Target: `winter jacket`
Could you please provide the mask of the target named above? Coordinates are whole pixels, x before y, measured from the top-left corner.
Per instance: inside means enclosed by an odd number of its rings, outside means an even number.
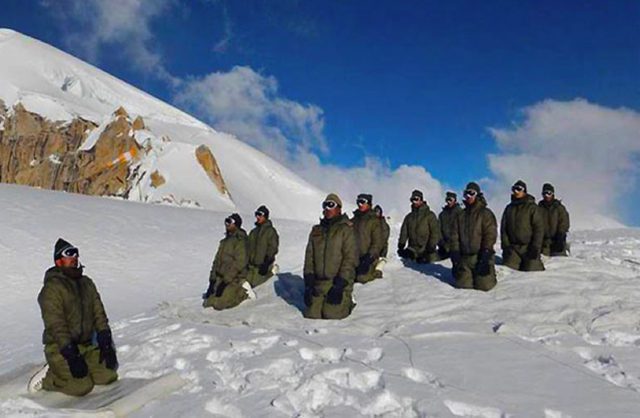
[[[541,250],[544,234],[544,223],[541,209],[536,205],[534,196],[527,195],[520,199],[516,199],[512,196],[511,203],[507,205],[503,214],[501,222],[501,243],[502,249],[513,247],[529,247]]]
[[[234,282],[240,283],[245,280],[247,274],[248,262],[247,233],[242,229],[238,229],[234,232],[225,234],[227,235],[220,241],[212,266],[210,274],[210,281],[213,281],[228,284]]]
[[[570,226],[569,214],[565,207],[560,200],[555,199],[550,202],[546,202],[545,200],[541,200],[538,205],[541,210],[541,212],[545,228],[544,236],[546,240],[550,240],[559,235],[565,235],[568,233]]]
[[[373,260],[378,258],[383,247],[382,226],[375,212],[371,210],[363,212],[356,210],[351,221],[353,225],[356,238],[356,242],[358,250],[358,257],[362,257],[366,254],[370,255]]]
[[[455,218],[450,241],[451,246],[450,251],[455,251],[459,252],[464,256],[475,255],[482,251],[487,250],[493,253],[495,244],[497,239],[497,223],[495,215],[487,206],[486,199],[481,195],[479,195],[473,205],[465,205],[465,209],[461,211],[460,215]]]
[[[439,246],[447,252],[451,251],[450,243],[453,232],[455,225],[456,219],[464,210],[457,204],[454,207],[444,206],[442,211],[438,216],[440,227],[441,234],[440,239]]]
[[[352,285],[355,279],[355,270],[359,261],[355,234],[353,226],[346,215],[342,214],[331,219],[322,219],[320,223],[311,229],[305,253],[304,276],[313,276],[317,280],[331,280],[339,276]]]
[[[413,207],[410,213],[406,215],[403,221],[400,235],[398,243],[398,247],[404,247],[408,240],[408,247],[414,250],[418,254],[424,253],[427,248],[434,250],[440,238],[440,229],[436,215],[430,209],[426,203],[417,208]]]
[[[255,266],[259,266],[266,262],[270,264],[275,260],[275,257],[278,252],[279,242],[279,236],[271,221],[268,220],[261,224],[257,224],[254,229],[250,232],[248,239],[249,264]]]
[[[99,294],[93,281],[82,273],[81,269],[57,267],[51,267],[45,274],[43,287],[38,296],[38,300],[44,325],[43,344],[56,344],[60,349],[71,343],[78,344],[89,344],[94,333],[109,329],[108,320]]]

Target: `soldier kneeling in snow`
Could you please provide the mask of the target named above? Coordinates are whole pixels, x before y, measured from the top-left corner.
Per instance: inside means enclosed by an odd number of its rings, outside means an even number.
[[[236,212],[225,219],[226,236],[221,240],[211,268],[208,289],[203,295],[203,306],[221,310],[235,307],[247,298],[255,296],[250,285],[246,280],[248,271],[247,234],[242,228],[242,218]]]
[[[249,268],[247,280],[253,288],[267,281],[274,273],[275,261],[275,257],[278,252],[279,242],[279,237],[277,232],[269,218],[269,211],[267,207],[262,205],[254,213],[256,220],[254,229],[250,232],[248,240],[248,248]]]
[[[54,256],[55,266],[48,269],[45,275],[43,287],[38,297],[45,329],[43,335],[44,350],[48,368],[42,369],[46,374],[42,381],[31,379],[36,382],[31,390],[40,388],[50,391],[56,391],[75,396],[83,396],[90,392],[95,385],[107,385],[118,379],[117,371],[118,363],[107,316],[99,294],[93,281],[83,274],[83,268],[79,263],[79,250],[61,238],[55,243]]]
[[[305,254],[304,270],[305,298],[306,309],[304,313],[305,318],[318,319],[341,319],[349,316],[354,306],[352,295],[358,260],[358,251],[354,229],[346,214],[341,213],[342,202],[336,194],[330,193],[322,204],[324,216],[318,225],[313,226],[309,236]]]

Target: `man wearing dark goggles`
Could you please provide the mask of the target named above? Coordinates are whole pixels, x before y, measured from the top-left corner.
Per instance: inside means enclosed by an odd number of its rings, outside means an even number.
[[[53,258],[55,266],[46,271],[43,287],[38,297],[45,329],[43,336],[47,365],[30,380],[28,388],[32,391],[41,389],[60,392],[74,396],[83,396],[92,391],[95,385],[107,385],[118,379],[117,373],[118,363],[107,316],[99,294],[93,281],[83,273],[83,267],[79,262],[79,249],[60,237],[55,245]]]
[[[420,263],[429,263],[437,261],[438,258],[436,246],[440,238],[440,228],[437,217],[424,200],[421,190],[414,190],[410,198],[411,204],[411,212],[404,217],[399,238],[397,254],[402,258],[416,261]]]
[[[469,182],[466,187],[464,193],[464,203],[465,207],[461,214],[455,219],[450,242],[451,248],[450,256],[452,261],[452,273],[455,279],[456,288],[473,289],[487,291],[496,286],[495,259],[494,246],[497,239],[497,224],[495,216],[489,208],[478,184],[474,182]]]
[[[567,256],[567,236],[570,226],[570,221],[569,214],[565,206],[555,196],[555,189],[553,185],[549,183],[544,183],[542,190],[543,199],[539,201],[538,205],[542,211],[545,229],[542,253],[547,256]]]
[[[275,258],[279,248],[279,236],[269,217],[270,213],[269,209],[265,205],[261,205],[255,212],[255,226],[250,233],[248,238],[249,268],[247,280],[254,288],[268,280],[274,274],[272,270],[274,267]]]
[[[527,185],[522,180],[518,180],[512,187],[511,203],[504,210],[501,223],[501,243],[504,265],[520,271],[544,271],[544,266],[540,257],[544,235],[544,223],[542,213],[535,201],[535,198],[527,193]]]
[[[355,305],[352,299],[352,294],[358,260],[358,250],[353,225],[345,214],[341,213],[342,201],[335,193],[331,193],[325,199],[322,205],[324,215],[319,224],[314,226],[311,230],[306,248],[303,273],[305,288],[304,298],[306,307],[303,316],[313,319],[341,319],[349,316]]]
[[[356,201],[357,207],[351,220],[354,226],[359,255],[359,263],[356,269],[356,282],[362,283],[366,283],[375,279],[375,268],[379,258],[383,245],[382,226],[374,211],[372,209],[372,194],[358,194]]]
[[[250,284],[246,281],[248,269],[247,235],[242,226],[242,219],[239,214],[235,213],[224,219],[226,233],[224,238],[220,241],[210,272],[208,289],[202,296],[204,300],[203,307],[212,307],[216,310],[222,310],[232,308],[251,296],[255,295],[251,289]]]
[[[449,191],[446,192],[445,205],[438,217],[441,235],[438,245],[438,255],[441,260],[449,258],[450,246],[450,242],[455,219],[462,211],[462,209],[458,203],[456,193]]]

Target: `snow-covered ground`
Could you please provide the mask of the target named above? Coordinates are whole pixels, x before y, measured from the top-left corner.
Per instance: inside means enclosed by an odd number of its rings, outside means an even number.
[[[222,234],[224,213],[158,206],[0,185],[0,285],[0,354],[0,375],[43,359],[40,341],[42,326],[36,299],[45,269],[50,266],[53,242],[60,236],[79,246],[87,274],[96,281],[111,319],[121,364],[121,377],[151,377],[175,370],[188,382],[183,389],[138,411],[134,416],[325,417],[383,416],[396,417],[638,417],[640,406],[640,229],[624,229],[572,234],[572,257],[548,260],[546,272],[525,274],[498,267],[499,285],[489,293],[453,289],[447,262],[426,266],[406,265],[392,255],[383,279],[355,289],[358,305],[350,318],[342,321],[314,321],[301,318],[303,251],[311,224],[273,220],[281,235],[280,274],[257,290],[258,300],[244,302],[237,309],[221,312],[200,308],[200,295],[206,287],[211,259]],[[39,409],[18,395],[0,401],[0,416],[51,416],[55,411]]]

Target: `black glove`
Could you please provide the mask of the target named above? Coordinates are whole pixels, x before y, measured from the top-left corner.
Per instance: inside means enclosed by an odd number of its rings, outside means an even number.
[[[413,251],[408,248],[404,248],[400,249],[399,247],[398,251],[398,255],[402,258],[410,259],[414,259],[415,257],[415,255]]]
[[[332,287],[328,291],[326,298],[327,303],[334,305],[338,305],[342,303],[343,297],[343,291],[347,284],[346,280],[340,277],[334,278]]]
[[[443,245],[439,245],[438,248],[438,255],[440,259],[446,259],[446,258],[451,256],[450,254]]]
[[[424,253],[427,254],[432,254],[436,252],[436,247],[434,246],[426,246],[425,249]]]
[[[502,248],[502,254],[503,260],[507,259],[507,258],[511,257],[513,250],[513,249],[509,246]]]
[[[220,281],[215,290],[215,296],[217,297],[221,297],[224,291],[227,286],[227,283]]]
[[[60,354],[64,357],[69,367],[72,376],[78,379],[86,377],[88,374],[88,367],[84,358],[80,354],[78,348],[76,344],[70,343],[64,347],[60,350]]]
[[[566,245],[566,234],[560,233],[558,233],[554,238],[554,239],[551,246],[551,251],[555,253],[560,253],[565,251]]]
[[[405,254],[405,249],[404,245],[402,245],[398,244],[397,253],[399,257],[403,258],[407,257],[403,254]]]
[[[478,255],[478,261],[475,268],[476,274],[479,276],[485,276],[490,274],[490,260],[492,255],[493,255],[491,251],[485,249],[480,251]]]
[[[269,271],[269,267],[270,267],[274,260],[274,259],[270,257],[266,257],[263,263],[259,266],[258,271],[258,273],[262,276],[263,276],[267,275]]]
[[[535,260],[539,258],[540,256],[540,249],[536,248],[532,246],[529,246],[526,254],[528,259],[533,260]]]
[[[312,287],[307,287],[305,288],[304,297],[304,302],[306,306],[310,306],[312,301],[312,297],[314,296],[314,288]]]
[[[457,265],[461,260],[461,255],[459,251],[451,251],[449,254],[451,260],[453,265]]]
[[[374,260],[372,256],[367,253],[361,257],[360,258],[359,264],[356,269],[357,276],[358,275],[363,275],[367,273],[369,271],[370,267]]]
[[[117,370],[118,364],[115,347],[114,343],[113,343],[111,331],[107,329],[108,330],[103,330],[97,333],[97,338],[98,346],[100,350],[99,363],[105,363],[106,368],[113,370]]]
[[[215,282],[213,281],[209,281],[209,285],[207,290],[206,292],[202,294],[202,299],[205,300],[214,293],[214,288]]]
[[[315,283],[316,279],[316,278],[315,274],[309,273],[311,274],[304,274],[304,283],[306,288],[313,287]]]

